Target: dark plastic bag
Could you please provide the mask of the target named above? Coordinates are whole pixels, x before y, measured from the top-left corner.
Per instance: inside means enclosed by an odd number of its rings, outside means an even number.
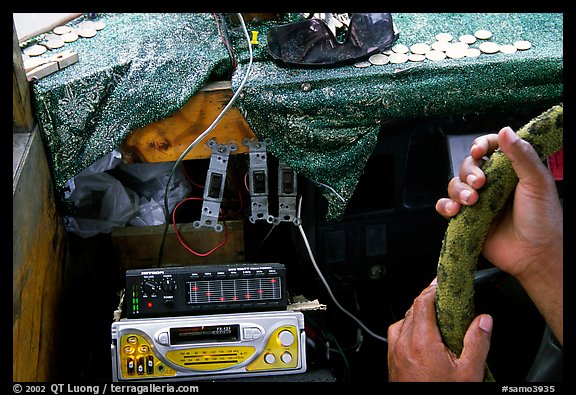
[[[390,48],[398,38],[390,13],[355,13],[351,15],[349,26],[344,39],[340,42],[324,21],[318,18],[309,19],[272,28],[267,33],[267,47],[269,55],[276,60],[289,64],[303,66],[332,66],[356,62],[366,58],[375,53],[384,51]]]

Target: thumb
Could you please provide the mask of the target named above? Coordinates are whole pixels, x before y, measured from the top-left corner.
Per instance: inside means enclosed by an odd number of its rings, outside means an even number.
[[[518,136],[510,127],[505,127],[500,130],[498,137],[499,145],[505,155],[510,161],[519,179],[538,183],[545,178],[547,170],[545,166],[532,145]]]
[[[482,377],[483,375],[489,349],[493,324],[493,320],[491,316],[487,314],[483,314],[478,316],[473,320],[468,329],[463,340],[463,349],[460,358],[461,361],[475,368]]]

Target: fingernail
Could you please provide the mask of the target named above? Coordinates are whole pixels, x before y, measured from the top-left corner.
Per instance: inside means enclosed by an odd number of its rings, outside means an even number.
[[[512,128],[508,126],[506,127],[503,128],[503,129],[508,136],[507,136],[509,140],[510,143],[514,143],[519,138]]]
[[[436,286],[437,284],[437,277],[435,277],[430,284],[432,286]]]
[[[475,182],[476,182],[477,178],[475,175],[471,174],[470,175],[466,177],[468,178],[466,179],[467,183],[471,186],[474,186]]]
[[[471,156],[473,152],[477,147],[477,145],[475,144],[473,144],[470,149],[470,152]]]
[[[479,328],[488,333],[491,333],[493,326],[493,320],[491,316],[489,315],[482,315],[479,321]]]
[[[468,203],[468,200],[471,194],[471,192],[470,191],[465,189],[460,192],[459,196],[464,202]]]

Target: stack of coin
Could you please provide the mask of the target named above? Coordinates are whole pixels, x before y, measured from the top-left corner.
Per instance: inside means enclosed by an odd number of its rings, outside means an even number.
[[[46,46],[49,49],[55,49],[63,47],[65,43],[63,40],[60,35],[54,34],[47,34],[44,38],[42,45]]]
[[[75,28],[65,25],[56,26],[51,32],[40,36],[40,40],[36,43],[27,47],[22,50],[23,61],[27,61],[30,56],[31,57],[36,57],[44,54],[47,50],[51,50],[61,48],[67,43],[74,42],[80,37],[89,38],[94,37],[97,33],[97,31],[104,29],[106,25],[103,21],[90,21],[86,20],[78,24]],[[38,63],[38,61],[33,62],[28,61],[30,65]]]
[[[402,43],[397,43],[388,50],[381,53],[372,55],[367,61],[355,63],[355,67],[368,67],[371,65],[377,65],[396,64],[408,62],[421,62],[426,60],[435,61],[450,59],[477,58],[483,54],[494,54],[498,53],[507,54],[513,54],[519,51],[524,51],[531,48],[531,43],[526,40],[518,40],[511,44],[499,44],[493,41],[489,41],[493,36],[492,31],[485,29],[480,29],[471,34],[461,34],[455,42],[454,36],[447,32],[442,32],[435,35],[434,40],[431,44],[420,42],[409,45]]]
[[[384,65],[388,63],[390,61],[388,56],[382,53],[378,53],[369,57],[369,62],[373,65]]]

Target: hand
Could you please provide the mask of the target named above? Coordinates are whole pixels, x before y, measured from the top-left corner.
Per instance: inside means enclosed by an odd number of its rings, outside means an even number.
[[[531,145],[518,137],[510,128],[506,127],[497,134],[491,134],[479,137],[474,142],[471,149],[471,155],[464,160],[460,169],[459,176],[452,179],[448,187],[449,198],[438,199],[436,210],[446,218],[453,216],[460,210],[461,205],[471,205],[476,203],[479,197],[477,190],[485,184],[486,180],[481,168],[482,157],[489,155],[499,146],[504,153],[510,160],[519,178],[512,207],[507,207],[490,229],[484,244],[483,254],[491,263],[512,275],[517,276],[531,269],[530,265],[534,263],[540,264],[549,260],[549,253],[562,248],[562,230],[563,218],[555,184],[548,170],[539,158]]]
[[[439,198],[435,209],[446,218],[456,215],[463,205],[474,205],[479,199],[478,189],[485,185],[486,179],[481,167],[483,157],[490,154],[499,147],[510,161],[519,179],[511,205],[506,206],[492,225],[488,233],[482,250],[484,257],[496,266],[517,278],[531,297],[558,339],[562,344],[563,247],[563,214],[554,181],[549,172],[531,145],[517,136],[511,128],[505,127],[496,134],[483,135],[474,140],[469,156],[463,161],[458,176],[453,178],[448,185],[448,198]]]
[[[492,317],[486,314],[477,316],[471,323],[463,341],[463,349],[459,358],[444,345],[437,325],[435,305],[436,291],[436,285],[434,280],[414,301],[413,305],[406,314],[405,318],[390,326],[388,330],[388,359],[389,381],[482,381],[484,376],[484,369],[489,348],[492,329]]]

